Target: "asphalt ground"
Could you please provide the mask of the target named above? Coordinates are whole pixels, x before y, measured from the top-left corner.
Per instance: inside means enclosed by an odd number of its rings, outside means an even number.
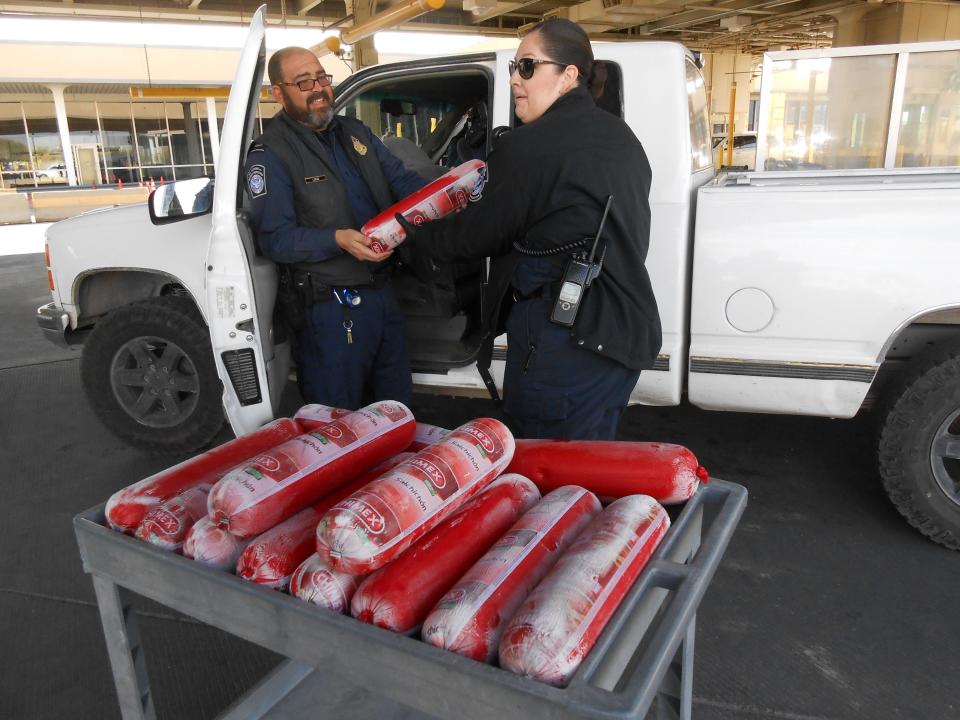
[[[874,420],[868,416],[849,421],[707,412],[687,406],[665,409],[629,408],[620,426],[621,438],[678,442],[691,448],[714,475],[746,485],[750,493],[749,506],[698,614],[694,684],[694,717],[705,720],[725,718],[807,720],[960,718],[955,690],[960,642],[958,555],[928,542],[907,526],[888,502],[873,468]],[[74,514],[102,502],[117,489],[171,464],[175,459],[149,456],[117,441],[94,417],[80,389],[78,353],[58,349],[43,339],[33,320],[36,307],[48,301],[42,254],[0,257],[0,666],[0,718],[117,718],[119,713],[91,582],[83,572],[71,525]],[[279,662],[278,656],[139,597],[135,600],[158,718],[213,718]],[[491,402],[418,396],[413,408],[419,420],[449,427],[494,411]],[[317,717],[412,717],[401,708],[389,708],[349,689],[338,688],[336,709],[315,707]]]

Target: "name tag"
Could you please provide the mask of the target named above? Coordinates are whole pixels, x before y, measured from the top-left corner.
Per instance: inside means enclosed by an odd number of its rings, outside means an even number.
[[[321,182],[326,180],[326,175],[320,175],[318,176],[313,176],[305,177],[304,180],[306,184]]]

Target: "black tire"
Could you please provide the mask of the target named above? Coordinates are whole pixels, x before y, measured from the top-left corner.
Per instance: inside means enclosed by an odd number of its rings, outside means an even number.
[[[191,299],[179,297],[160,297],[118,308],[99,321],[85,343],[81,360],[81,373],[84,390],[97,416],[114,434],[134,446],[156,453],[190,452],[208,444],[223,426],[222,387],[217,374],[208,332]]]
[[[894,505],[913,527],[932,540],[953,550],[960,550],[960,345],[933,351],[917,360],[901,382],[890,391],[882,416],[879,443],[879,469],[886,491]]]

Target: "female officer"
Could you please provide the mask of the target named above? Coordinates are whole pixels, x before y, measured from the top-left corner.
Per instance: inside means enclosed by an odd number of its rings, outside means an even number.
[[[487,348],[505,324],[508,342],[504,387],[504,414],[518,437],[614,439],[620,415],[642,370],[652,367],[661,343],[660,321],[645,262],[650,226],[649,191],[652,174],[643,148],[628,126],[618,117],[597,107],[587,87],[593,66],[592,48],[583,29],[568,20],[552,19],[539,23],[523,40],[509,66],[516,115],[523,124],[501,138],[488,159],[488,180],[481,200],[451,218],[416,228],[413,251],[440,261],[492,257],[491,273],[484,299]],[[606,248],[601,272],[583,296],[573,327],[550,321],[566,266],[574,252],[590,248],[611,194],[613,199],[598,248]]]

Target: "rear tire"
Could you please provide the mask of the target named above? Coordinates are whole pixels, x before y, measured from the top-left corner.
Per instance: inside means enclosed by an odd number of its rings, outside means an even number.
[[[208,332],[198,311],[190,299],[179,297],[160,297],[118,308],[99,321],[85,343],[81,360],[81,373],[84,390],[98,418],[116,435],[132,445],[152,452],[167,453],[190,452],[208,444],[223,426],[222,389],[216,370]]]
[[[960,345],[935,350],[918,360],[901,383],[890,393],[881,422],[879,445],[879,470],[887,493],[897,509],[913,527],[932,540],[953,550],[960,550]]]

